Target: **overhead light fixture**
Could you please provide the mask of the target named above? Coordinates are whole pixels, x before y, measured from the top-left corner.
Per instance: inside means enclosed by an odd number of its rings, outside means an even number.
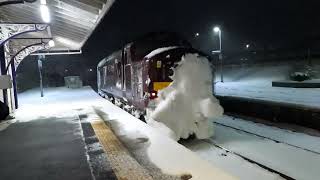
[[[51,19],[50,18],[50,14],[49,9],[47,5],[46,0],[40,0],[40,11],[42,19],[45,23],[50,23]]]
[[[42,5],[46,5],[46,0],[40,0],[40,4]]]
[[[54,47],[55,46],[55,42],[52,40],[51,39],[48,43],[49,47]]]
[[[55,38],[55,40],[60,42],[60,43],[64,44],[69,47],[74,48],[76,49],[80,47],[80,44],[72,40],[62,37],[59,36]]]

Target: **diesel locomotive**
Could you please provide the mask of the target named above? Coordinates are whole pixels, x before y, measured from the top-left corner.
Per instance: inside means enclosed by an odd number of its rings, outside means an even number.
[[[204,54],[191,47],[190,43],[184,40],[177,35],[172,33],[154,33],[146,36],[141,39],[127,45],[123,48],[113,53],[109,56],[105,58],[98,64],[97,69],[98,92],[100,96],[104,97],[121,107],[125,108],[140,118],[144,118],[146,108],[148,107],[150,100],[157,98],[158,91],[168,86],[173,81],[169,78],[173,73],[173,69],[178,63],[183,55],[187,53],[195,53]]]

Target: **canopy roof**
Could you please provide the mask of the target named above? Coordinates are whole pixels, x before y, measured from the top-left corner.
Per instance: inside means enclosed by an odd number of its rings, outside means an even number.
[[[47,0],[47,5],[50,11],[51,21],[50,23],[51,35],[55,42],[56,46],[50,49],[52,51],[80,50],[92,33],[103,17],[109,10],[115,0]],[[0,22],[5,23],[43,23],[39,8],[40,2],[39,0],[33,3],[15,4],[0,6]],[[38,38],[42,33],[32,33],[27,36],[33,38]],[[0,0],[1,3],[5,0]],[[25,35],[21,37],[25,37]]]

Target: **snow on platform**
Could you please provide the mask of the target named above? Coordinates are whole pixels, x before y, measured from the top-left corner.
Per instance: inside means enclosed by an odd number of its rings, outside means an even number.
[[[215,82],[216,80],[215,88],[216,94],[220,96],[228,96],[249,98],[270,101],[294,104],[318,108],[320,107],[320,88],[298,88],[276,87],[272,87],[272,81],[284,81],[289,79],[289,76],[292,71],[294,66],[303,67],[307,62],[300,62],[297,64],[293,64],[293,62],[287,62],[286,61],[273,63],[250,65],[241,65],[225,66],[223,71],[224,79],[224,83],[220,83],[220,72],[217,72]],[[314,70],[320,71],[320,64],[315,62],[313,66]],[[320,73],[317,73],[315,79],[316,80],[310,80],[307,82],[319,82]]]
[[[215,93],[220,96],[224,96],[241,97],[256,99],[276,102],[287,103],[301,105],[309,107],[313,107],[318,108],[320,107],[320,88],[294,88],[276,87],[272,87],[272,83],[268,84],[260,84],[254,81],[250,81],[246,82],[233,82],[217,83],[215,87]]]
[[[240,179],[245,180],[278,180],[283,179],[279,175],[268,171],[254,164],[249,162],[238,156],[218,148],[207,142],[203,140],[194,141],[183,143],[186,147],[196,153],[201,157],[209,162],[215,166],[225,170],[234,176]]]
[[[138,152],[141,149],[145,150],[145,154],[143,154],[143,158],[150,162],[164,173],[176,176],[192,175],[192,179],[216,179],[221,180],[238,179],[221,168],[213,165],[202,159],[197,155],[183,146],[163,135],[155,129],[137,119],[111,103],[100,97],[89,87],[79,89],[73,89],[61,88],[45,89],[45,97],[41,99],[39,90],[30,90],[19,95],[20,104],[20,108],[16,113],[16,118],[17,122],[24,122],[46,117],[70,117],[79,116],[79,112],[86,112],[89,120],[93,113],[97,114],[111,126],[115,134],[122,140],[126,141],[126,146]]]
[[[138,154],[138,158],[144,159],[161,170],[163,173],[180,176],[184,174],[191,174],[194,179],[238,179],[253,180],[257,179],[266,180],[272,180],[283,179],[277,174],[271,172],[236,155],[216,147],[205,140],[193,140],[183,144],[190,149],[188,149],[163,135],[155,129],[135,118],[126,112],[100,97],[89,86],[81,89],[74,89],[58,88],[45,90],[45,97],[40,99],[40,93],[36,90],[27,91],[19,96],[21,107],[16,114],[17,121],[29,121],[41,117],[53,116],[57,117],[79,116],[79,111],[87,113],[89,120],[92,115],[99,116],[109,124],[114,132],[131,152],[133,155]],[[320,156],[309,151],[319,152],[319,138],[276,128],[245,121],[224,116],[223,118],[216,120],[217,124],[215,126],[215,137],[210,140],[232,151],[296,179],[317,179],[320,175],[319,167],[320,163]],[[271,139],[266,139],[259,136],[264,136]],[[258,137],[252,134],[258,134]]]
[[[315,79],[311,80],[306,80],[301,82],[286,80],[288,81],[273,81],[272,84],[273,87],[279,87],[296,88],[320,88],[320,79]]]

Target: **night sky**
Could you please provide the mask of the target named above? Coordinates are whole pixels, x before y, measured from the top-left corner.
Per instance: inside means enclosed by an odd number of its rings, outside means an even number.
[[[223,45],[225,53],[241,50],[248,43],[258,47],[265,46],[271,46],[279,48],[304,46],[312,41],[320,38],[320,15],[317,4],[311,1],[277,0],[254,0],[249,1],[243,0],[224,0],[220,1],[208,0],[163,0],[159,1],[151,0],[117,0],[116,2],[84,47],[84,55],[86,56],[100,59],[115,50],[120,48],[125,44],[146,33],[152,31],[174,31],[180,33],[187,39],[204,51],[208,52],[217,48],[217,36],[214,36],[212,29],[215,25],[220,25],[223,32]],[[200,37],[196,39],[193,35],[199,31]]]
[[[64,75],[77,75],[91,68],[95,69],[98,62],[105,57],[114,51],[119,49],[128,43],[149,32],[156,31],[165,31],[178,32],[193,44],[195,48],[199,49],[207,53],[218,49],[218,39],[212,30],[215,25],[219,25],[222,29],[223,43],[223,50],[225,55],[231,54],[235,52],[244,51],[246,44],[250,44],[252,49],[271,48],[277,49],[285,48],[292,49],[294,51],[298,48],[312,48],[318,51],[320,42],[320,15],[316,1],[291,0],[252,0],[248,1],[244,0],[223,0],[219,1],[211,0],[117,0],[83,48],[83,54],[79,55],[63,56],[47,56],[47,60],[51,67],[55,67],[47,69],[54,71],[59,71]],[[91,79],[95,79],[95,72],[90,75]],[[195,33],[201,33],[197,39]],[[64,72],[63,69],[68,69],[68,73]]]

